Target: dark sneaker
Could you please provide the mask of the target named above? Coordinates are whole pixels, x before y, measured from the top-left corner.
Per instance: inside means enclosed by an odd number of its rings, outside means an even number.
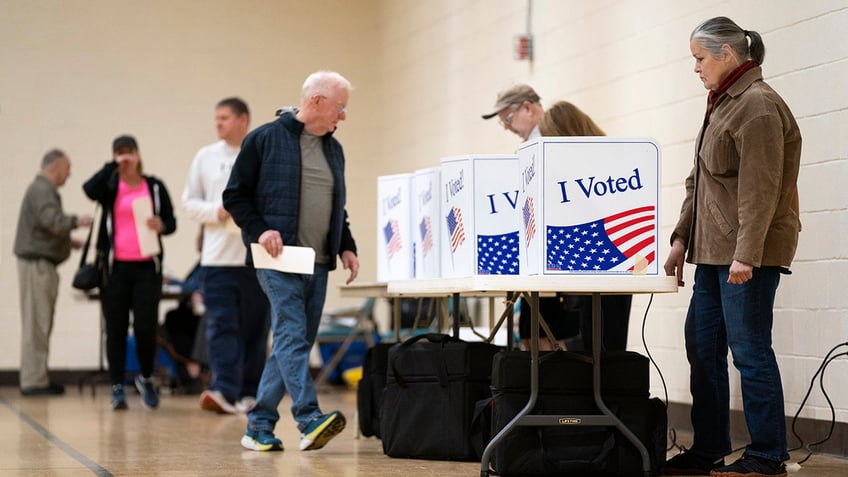
[[[344,415],[338,411],[332,411],[331,413],[323,415],[315,419],[304,429],[300,443],[300,450],[314,450],[322,448],[345,428],[346,422]]]
[[[716,459],[701,456],[690,451],[686,451],[667,460],[664,467],[664,475],[702,475],[706,476],[711,475],[712,470],[719,467],[724,466],[724,459],[720,457]]]
[[[21,388],[20,393],[24,396],[33,396],[56,395],[60,395],[64,394],[65,390],[64,386],[60,384],[51,383],[44,387],[39,387]]]
[[[135,385],[140,394],[141,394],[143,406],[149,409],[154,409],[158,407],[159,401],[158,393],[155,387],[154,379],[152,377],[144,378],[140,375],[137,375],[135,379]]]
[[[226,399],[220,391],[214,390],[207,390],[200,394],[200,407],[205,410],[215,412],[219,414],[235,414],[237,409]]]
[[[785,466],[782,462],[768,460],[760,457],[743,455],[741,458],[729,465],[716,468],[710,474],[711,477],[787,477],[787,472]]]
[[[275,437],[272,432],[264,431],[255,431],[248,429],[241,440],[241,445],[245,448],[256,451],[283,451],[283,444],[281,440]]]
[[[124,387],[122,384],[112,385],[112,395],[111,406],[113,410],[125,410],[128,408],[125,396]]]

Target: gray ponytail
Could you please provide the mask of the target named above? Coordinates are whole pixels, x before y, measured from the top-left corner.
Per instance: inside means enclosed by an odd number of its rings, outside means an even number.
[[[703,48],[707,50],[714,56],[722,55],[722,45],[727,44],[743,62],[749,59],[760,65],[764,62],[765,48],[760,34],[755,31],[744,30],[727,17],[716,17],[705,21],[696,27],[690,36],[690,40],[698,40]]]

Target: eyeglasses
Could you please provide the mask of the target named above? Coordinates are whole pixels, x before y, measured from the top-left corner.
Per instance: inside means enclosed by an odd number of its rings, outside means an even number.
[[[346,114],[346,106],[341,105],[340,103],[334,101],[336,104],[337,112],[339,115]],[[323,95],[318,95],[322,98],[326,100],[330,100],[329,99],[328,97]]]
[[[508,115],[499,118],[499,122],[501,126],[506,127],[511,125],[513,118],[514,114],[520,107],[520,105],[513,105],[508,107],[512,110],[507,114]]]

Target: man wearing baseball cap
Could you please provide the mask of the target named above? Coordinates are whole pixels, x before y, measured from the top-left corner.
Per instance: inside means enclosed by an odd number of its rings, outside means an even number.
[[[506,129],[516,134],[526,141],[540,136],[538,125],[544,111],[539,96],[531,86],[524,84],[518,84],[498,94],[493,112],[481,116],[487,120],[498,115],[500,124]]]
[[[521,137],[524,142],[541,136],[539,125],[544,112],[539,96],[531,86],[524,84],[518,84],[499,93],[495,103],[493,112],[481,116],[486,120],[498,116],[500,124],[506,129]],[[576,297],[558,293],[557,297],[540,297],[539,312],[549,326],[560,346],[564,347],[579,330],[579,317],[576,310]],[[523,348],[529,350],[529,340],[531,332],[530,321],[531,308],[526,301],[520,300],[519,334]],[[540,342],[540,349],[545,350],[553,349],[552,343],[543,338]]]

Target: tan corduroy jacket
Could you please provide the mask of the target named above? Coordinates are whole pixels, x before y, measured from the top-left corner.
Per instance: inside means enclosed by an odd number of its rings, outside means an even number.
[[[709,119],[698,136],[698,148],[693,169],[686,181],[686,194],[679,219],[670,241],[680,238],[687,244],[687,262],[696,264],[729,265],[735,260],[757,267],[770,266],[789,267],[795,254],[800,228],[797,180],[799,171],[801,148],[800,130],[789,108],[775,91],[763,81],[761,67],[755,67],[744,74],[719,98]]]

